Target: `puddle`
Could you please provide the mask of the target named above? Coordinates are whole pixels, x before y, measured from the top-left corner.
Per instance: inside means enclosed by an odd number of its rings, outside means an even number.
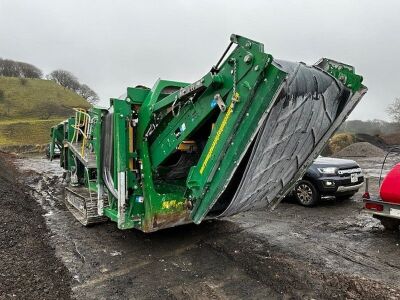
[[[46,177],[52,177],[56,176],[58,177],[62,175],[63,174],[63,170],[60,166],[60,164],[59,160],[55,160],[51,161],[45,158],[41,158],[37,157],[38,158],[28,158],[18,159],[14,161],[14,163],[20,170],[25,171],[34,171],[38,173],[45,174],[46,174]]]
[[[44,217],[47,225],[51,233],[51,244],[56,250],[56,254],[64,263],[76,281],[80,283],[79,269],[82,265],[77,244],[70,235],[71,233],[70,229],[72,224],[77,223],[69,214],[62,202],[63,196],[62,190],[64,185],[62,177],[63,170],[59,165],[59,160],[50,161],[44,158],[25,158],[15,160],[14,163],[20,171],[25,171],[24,182],[31,190],[31,195],[41,206],[45,211]]]

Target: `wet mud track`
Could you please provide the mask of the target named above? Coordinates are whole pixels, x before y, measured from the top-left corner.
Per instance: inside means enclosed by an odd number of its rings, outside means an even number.
[[[272,212],[261,211],[240,214],[228,219],[216,221],[207,221],[200,225],[186,225],[149,234],[144,234],[136,230],[120,231],[110,222],[86,228],[81,226],[66,209],[63,203],[63,190],[62,173],[55,162],[50,163],[42,158],[16,159],[15,164],[25,173],[24,180],[31,194],[46,212],[44,216],[51,235],[50,242],[72,277],[71,296],[80,299],[240,299],[244,298],[259,299],[345,299],[396,299],[400,297],[400,291],[396,289],[400,280],[400,238],[398,233],[386,233],[380,223],[361,211],[360,192],[352,199],[344,201],[326,201],[314,208],[303,208],[289,201],[281,204]]]
[[[0,209],[1,213],[0,226],[0,299],[70,299],[70,274],[61,259],[57,258],[54,250],[50,244],[50,233],[42,216],[47,212],[36,203],[34,199],[29,195],[29,191],[17,178],[21,178],[11,163],[12,157],[0,152]]]

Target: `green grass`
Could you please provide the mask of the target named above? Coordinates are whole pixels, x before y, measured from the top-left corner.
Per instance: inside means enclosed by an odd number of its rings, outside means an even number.
[[[84,99],[73,92],[62,87],[51,81],[35,79],[28,79],[23,83],[20,78],[0,77],[0,90],[4,96],[0,98],[0,146],[30,145],[43,144],[49,142],[50,127],[58,123],[74,113],[72,108],[77,107],[89,108],[89,104]]]
[[[0,99],[0,120],[31,119],[41,119],[43,120],[58,117],[65,117],[72,113],[72,107],[89,107],[88,103],[81,97],[70,90],[64,88],[52,81],[36,79],[27,79],[26,83],[22,84],[21,79],[9,77],[0,77],[0,89],[5,93],[1,101]]]
[[[12,122],[0,122],[0,147],[3,146],[30,145],[43,144],[49,142],[50,138],[50,129],[53,125],[57,124],[64,119],[50,119],[48,120],[23,120]]]

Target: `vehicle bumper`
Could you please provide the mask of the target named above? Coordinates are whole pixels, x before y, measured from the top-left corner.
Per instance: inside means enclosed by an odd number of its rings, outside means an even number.
[[[363,181],[362,183],[354,185],[348,186],[340,186],[338,187],[336,192],[338,193],[347,192],[351,192],[355,191],[356,193],[363,185]]]
[[[371,214],[374,216],[380,216],[392,218],[396,219],[400,219],[400,204],[394,203],[385,202],[379,199],[367,199],[363,198],[364,206],[364,212]],[[367,204],[371,204],[375,205],[375,209],[371,209],[367,208]],[[377,206],[381,209],[382,210],[377,210]]]
[[[362,187],[364,182],[364,178],[362,174],[359,174],[357,182],[351,182],[350,176],[346,177],[339,176],[325,177],[321,177],[316,180],[317,187],[322,197],[323,196],[331,196],[351,194],[355,193]]]

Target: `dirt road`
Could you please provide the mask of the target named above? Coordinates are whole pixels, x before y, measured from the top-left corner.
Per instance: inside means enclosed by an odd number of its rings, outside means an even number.
[[[61,171],[57,166],[57,162],[50,163],[42,159],[20,159],[15,164],[25,173],[24,182],[29,188],[32,195],[46,212],[45,219],[51,234],[49,242],[72,276],[71,289],[72,296],[81,299],[236,299],[248,298],[257,299],[334,299],[396,299],[400,297],[400,290],[395,288],[400,280],[400,241],[398,233],[386,233],[378,222],[362,212],[359,194],[349,201],[327,201],[314,208],[304,208],[290,202],[281,203],[273,213],[264,211],[245,213],[221,221],[209,221],[199,225],[187,225],[150,234],[144,234],[135,230],[119,231],[114,223],[107,223],[87,228],[82,227],[66,210],[63,203]],[[372,179],[372,185],[376,184],[376,179]],[[373,160],[365,164],[372,165]]]

